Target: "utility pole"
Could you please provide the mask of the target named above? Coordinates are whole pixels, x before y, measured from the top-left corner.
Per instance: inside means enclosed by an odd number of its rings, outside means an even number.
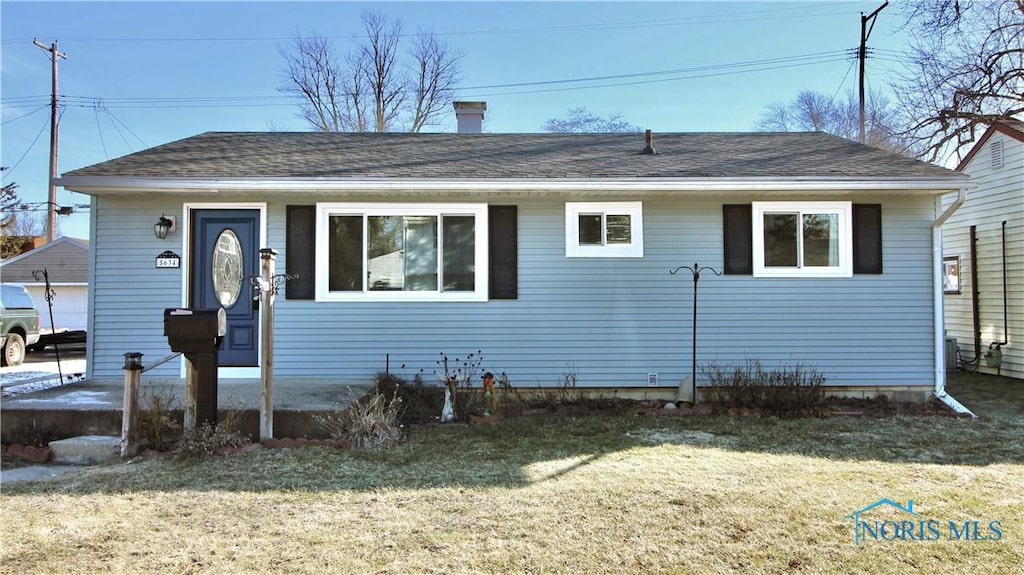
[[[858,54],[859,58],[859,70],[860,74],[859,83],[859,142],[863,144],[866,140],[865,117],[865,65],[867,53],[866,47],[866,43],[874,26],[876,18],[880,11],[890,3],[887,1],[866,17],[861,11],[861,29],[860,42]],[[870,20],[870,27],[867,26]]]
[[[33,43],[40,48],[49,53],[52,64],[51,122],[50,129],[50,147],[47,213],[46,235],[48,243],[54,241],[56,230],[56,209],[57,205],[56,188],[53,182],[57,175],[58,133],[58,103],[59,99],[58,84],[58,59],[67,59],[67,55],[58,51],[58,46],[55,40],[49,47],[35,39]]]

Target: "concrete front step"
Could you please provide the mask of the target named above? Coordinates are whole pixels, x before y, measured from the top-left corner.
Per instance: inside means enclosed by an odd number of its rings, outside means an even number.
[[[50,442],[48,445],[51,452],[51,462],[62,464],[87,465],[115,462],[120,460],[121,437],[94,435],[84,435]]]

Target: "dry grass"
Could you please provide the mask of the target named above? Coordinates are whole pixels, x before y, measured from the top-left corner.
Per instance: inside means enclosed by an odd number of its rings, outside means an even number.
[[[59,482],[10,486],[0,498],[0,571],[10,573],[646,573],[800,572],[804,573],[1015,572],[1024,558],[1024,382],[985,380],[953,394],[987,416],[978,422],[941,416],[788,420],[726,417],[546,416],[509,419],[492,426],[443,426],[419,429],[396,448],[360,453],[320,448],[263,451],[203,460],[146,460],[91,470]],[[896,501],[914,500],[915,510],[932,519],[1000,519],[1005,537],[999,541],[869,542],[856,547],[848,514],[884,496]]]

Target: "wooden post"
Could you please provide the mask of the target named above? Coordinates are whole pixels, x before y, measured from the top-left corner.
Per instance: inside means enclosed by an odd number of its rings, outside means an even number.
[[[260,441],[266,441],[273,438],[273,402],[272,395],[273,379],[274,303],[276,291],[275,280],[277,252],[270,248],[264,248],[260,250],[261,265],[261,275],[260,279],[261,291],[261,390],[260,417]]]
[[[198,375],[197,371],[190,360],[186,357],[185,365],[186,369],[186,378],[185,399],[183,421],[183,431],[194,431],[196,427],[197,409],[197,397],[198,393],[197,386],[197,379]]]
[[[130,457],[135,455],[137,451],[136,434],[140,377],[143,369],[142,364],[142,353],[126,353],[124,366],[125,376],[121,438],[121,457]]]

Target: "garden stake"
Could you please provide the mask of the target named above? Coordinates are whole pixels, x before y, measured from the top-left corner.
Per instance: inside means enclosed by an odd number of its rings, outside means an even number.
[[[697,336],[697,287],[701,272],[706,270],[712,272],[719,277],[721,273],[710,267],[701,267],[696,262],[692,267],[688,266],[681,266],[669,272],[671,275],[675,275],[680,269],[686,269],[692,273],[694,286],[693,291],[693,308],[692,331],[692,356],[691,365],[692,369],[691,382],[691,400],[693,405],[696,405],[696,358]]]

